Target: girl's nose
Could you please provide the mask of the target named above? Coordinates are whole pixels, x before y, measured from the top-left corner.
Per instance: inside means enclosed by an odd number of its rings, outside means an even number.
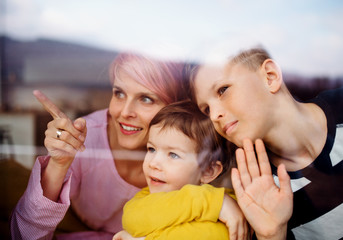
[[[154,154],[154,157],[153,155],[149,162],[149,167],[152,169],[161,170],[161,163],[159,154]]]

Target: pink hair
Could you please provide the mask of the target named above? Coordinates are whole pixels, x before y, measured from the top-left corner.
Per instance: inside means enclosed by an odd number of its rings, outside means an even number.
[[[124,72],[140,84],[154,92],[166,105],[186,98],[186,94],[182,82],[182,76],[183,64],[169,61],[162,61],[146,57],[138,54],[128,53],[119,53],[112,63],[110,69],[110,78],[112,83],[114,83],[115,78],[118,77],[120,71]]]

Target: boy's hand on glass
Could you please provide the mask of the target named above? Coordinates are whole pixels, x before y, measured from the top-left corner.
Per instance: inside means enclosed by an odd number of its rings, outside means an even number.
[[[142,237],[136,238],[131,236],[127,231],[123,230],[119,232],[113,236],[112,240],[144,240],[145,238],[146,237]]]
[[[229,240],[247,239],[248,233],[248,225],[246,220],[243,214],[236,201],[229,196],[228,195],[224,195],[224,199],[221,211],[219,216],[219,220],[224,223],[227,227],[229,231]]]
[[[278,175],[280,183],[280,188],[276,185],[273,178],[269,161],[263,142],[259,139],[255,141],[256,154],[251,140],[243,140],[243,146],[244,150],[239,148],[236,152],[236,156],[238,169],[232,169],[232,183],[237,197],[238,203],[251,226],[255,231],[258,239],[286,239],[287,231],[287,223],[292,214],[293,206],[293,195],[290,183],[290,179],[283,164],[278,167]]]

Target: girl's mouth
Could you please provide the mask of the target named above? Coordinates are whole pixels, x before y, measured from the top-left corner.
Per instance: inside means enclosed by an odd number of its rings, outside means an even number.
[[[151,181],[157,183],[166,183],[166,182],[159,179],[158,178],[150,177]]]

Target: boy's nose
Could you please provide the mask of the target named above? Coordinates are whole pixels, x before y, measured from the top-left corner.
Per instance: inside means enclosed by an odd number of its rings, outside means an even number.
[[[210,116],[211,121],[214,122],[218,121],[219,120],[223,117],[223,114],[220,108],[221,107],[211,107]]]

